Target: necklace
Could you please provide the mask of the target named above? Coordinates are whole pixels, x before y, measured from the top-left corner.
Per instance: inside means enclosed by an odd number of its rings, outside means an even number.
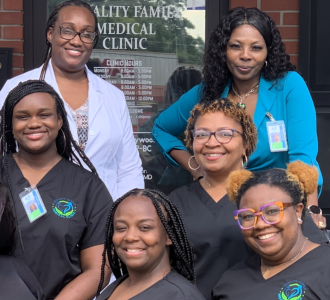
[[[217,191],[217,189],[211,186],[212,185],[203,178],[205,177],[202,178],[205,183],[212,189],[213,189]]]
[[[244,109],[246,108],[246,106],[243,102],[245,99],[246,98],[252,93],[259,87],[259,84],[258,84],[253,88],[244,96],[243,97],[239,95],[237,91],[235,89],[233,83],[231,87],[235,95],[240,99],[240,103],[238,103],[238,107],[239,106]]]
[[[303,250],[308,239],[307,236],[305,240],[305,241],[302,247],[296,256],[288,261],[285,262],[272,267],[267,268],[267,270],[263,273],[263,277],[265,277],[268,273],[271,270],[276,267],[289,263],[293,261],[300,255]],[[265,264],[263,265],[267,267]]]

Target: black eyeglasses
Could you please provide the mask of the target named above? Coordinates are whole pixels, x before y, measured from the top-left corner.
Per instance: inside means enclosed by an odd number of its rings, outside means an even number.
[[[77,36],[75,35],[79,35],[80,40],[84,43],[89,44],[93,43],[97,35],[97,33],[95,32],[86,31],[78,32],[69,27],[61,26],[59,26],[60,30],[60,35],[63,39],[67,40],[71,40]]]
[[[202,129],[198,130],[193,130],[191,131],[195,142],[199,144],[204,144],[209,141],[210,137],[214,135],[216,140],[221,144],[225,144],[230,142],[235,132],[241,135],[241,136],[244,134],[234,129],[223,128],[214,132],[211,132],[207,130]]]

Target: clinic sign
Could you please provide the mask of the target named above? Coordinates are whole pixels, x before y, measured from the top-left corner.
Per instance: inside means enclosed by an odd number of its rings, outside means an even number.
[[[139,5],[129,6],[116,6],[94,5],[94,11],[100,21],[98,24],[98,30],[102,40],[102,48],[110,50],[147,50],[147,46],[148,36],[157,34],[155,24],[152,20],[159,19],[170,20],[168,19],[176,18],[181,19],[183,7],[173,6],[143,6]],[[121,20],[120,22],[113,22],[114,18],[117,18]]]

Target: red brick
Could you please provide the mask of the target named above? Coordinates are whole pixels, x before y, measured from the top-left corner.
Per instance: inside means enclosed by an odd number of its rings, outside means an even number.
[[[13,68],[21,68],[25,67],[23,65],[23,57],[25,56],[19,55],[14,55],[12,56],[13,64]]]
[[[299,46],[299,42],[297,41],[284,41],[284,42],[286,49],[286,53],[291,54],[298,54],[299,52],[298,53]]]
[[[283,25],[299,25],[299,13],[284,13],[283,16]]]
[[[13,48],[13,52],[16,53],[23,53],[23,42],[21,41],[0,41],[0,47],[6,47]]]
[[[0,12],[0,24],[5,25],[22,25],[23,23],[23,13],[21,12]]]
[[[13,69],[12,72],[12,77],[14,77],[20,75],[24,73],[24,70],[22,69]]]
[[[3,9],[6,10],[23,10],[23,0],[3,0]]]
[[[290,58],[290,62],[296,66],[298,69],[298,65],[299,59],[298,61],[299,56],[295,55],[296,56],[291,55]]]
[[[0,38],[2,38],[2,26],[0,26]]]
[[[280,25],[280,12],[267,12],[267,13],[274,21],[276,25]]]
[[[262,0],[261,3],[261,10],[266,11],[270,11],[289,10],[295,10],[299,11],[299,0]]]
[[[282,39],[299,39],[299,28],[298,26],[296,27],[278,27],[279,30],[281,35]]]
[[[4,30],[4,38],[7,39],[23,39],[23,27],[21,26],[7,26],[3,28]]]
[[[249,8],[252,7],[257,7],[257,0],[230,0],[230,8],[241,7],[241,6]]]

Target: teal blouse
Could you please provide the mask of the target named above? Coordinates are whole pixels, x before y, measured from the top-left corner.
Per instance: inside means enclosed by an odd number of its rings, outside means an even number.
[[[318,151],[318,143],[316,127],[316,114],[314,105],[308,89],[302,77],[296,72],[290,71],[284,77],[274,81],[268,81],[261,77],[259,85],[258,99],[253,118],[258,132],[258,138],[257,147],[254,153],[250,156],[247,169],[252,170],[262,170],[276,167],[279,168],[286,168],[286,164],[293,161],[300,160],[310,165],[314,165],[318,168],[319,174],[318,184],[320,194],[323,182],[322,175],[316,158]],[[187,150],[181,141],[176,138],[185,130],[190,113],[194,106],[202,99],[202,83],[196,86],[186,93],[176,102],[161,114],[156,120],[153,127],[152,134],[161,151],[169,162],[176,166],[180,166],[167,154],[173,149]],[[266,123],[270,121],[265,113],[270,112],[276,121],[282,120],[285,122],[288,144],[288,151],[280,152],[270,152]],[[230,80],[220,97],[227,97],[230,89],[231,81]]]

